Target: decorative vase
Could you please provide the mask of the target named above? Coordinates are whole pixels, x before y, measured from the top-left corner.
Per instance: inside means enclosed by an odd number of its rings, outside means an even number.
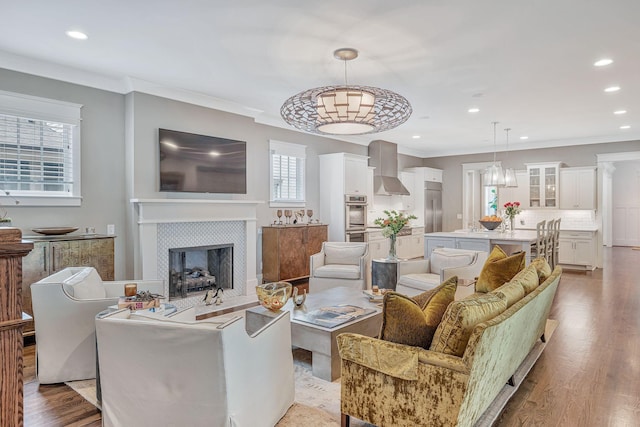
[[[390,245],[389,252],[387,259],[389,261],[395,261],[397,260],[396,249],[396,234],[391,234],[389,237],[390,241]]]
[[[510,217],[510,231],[515,231],[515,217]]]

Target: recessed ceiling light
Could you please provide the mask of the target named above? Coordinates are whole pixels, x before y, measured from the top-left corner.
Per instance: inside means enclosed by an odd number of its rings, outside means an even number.
[[[597,67],[601,67],[604,66],[609,65],[614,62],[613,61],[613,60],[607,58],[603,58],[595,62],[593,65]]]
[[[473,107],[474,108],[469,108],[468,111],[470,113],[476,113],[480,111],[479,108]]]
[[[628,112],[625,110],[616,110],[618,111],[614,111],[615,116],[616,115],[620,115],[625,114]]]
[[[628,125],[624,125],[620,126],[620,129],[628,129],[632,126]]]
[[[84,33],[79,31],[73,30],[68,30],[70,31],[66,31],[66,35],[72,38],[80,40],[84,40],[88,39],[88,36]]]
[[[521,136],[520,138],[521,140],[525,140],[529,138],[528,136]]]
[[[419,135],[413,135],[412,138],[415,139],[419,139],[422,137]]]
[[[603,91],[608,92],[615,92],[620,90],[620,87],[618,86],[612,86],[608,87]]]

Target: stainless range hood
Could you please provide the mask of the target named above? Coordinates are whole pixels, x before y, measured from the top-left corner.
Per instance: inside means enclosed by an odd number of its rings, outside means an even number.
[[[410,193],[398,178],[398,168],[397,145],[393,143],[381,140],[375,140],[370,143],[368,147],[369,165],[375,167],[374,174],[374,190],[375,194],[386,195],[409,195]]]

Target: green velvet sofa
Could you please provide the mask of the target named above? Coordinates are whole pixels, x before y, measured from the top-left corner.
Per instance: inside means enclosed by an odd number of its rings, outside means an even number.
[[[337,339],[342,361],[341,397],[342,426],[348,426],[351,416],[379,426],[428,426],[432,427],[471,426],[482,424],[483,420],[501,410],[544,348],[546,322],[563,271],[557,266],[546,279],[519,299],[500,295],[503,300],[511,300],[501,313],[472,327],[468,341],[461,357],[449,354],[431,349],[403,345],[350,333],[341,334]]]

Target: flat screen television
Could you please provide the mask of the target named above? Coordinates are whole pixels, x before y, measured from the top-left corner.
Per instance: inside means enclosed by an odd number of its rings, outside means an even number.
[[[235,194],[246,194],[246,142],[164,129],[159,129],[159,154],[160,192],[222,193]]]

